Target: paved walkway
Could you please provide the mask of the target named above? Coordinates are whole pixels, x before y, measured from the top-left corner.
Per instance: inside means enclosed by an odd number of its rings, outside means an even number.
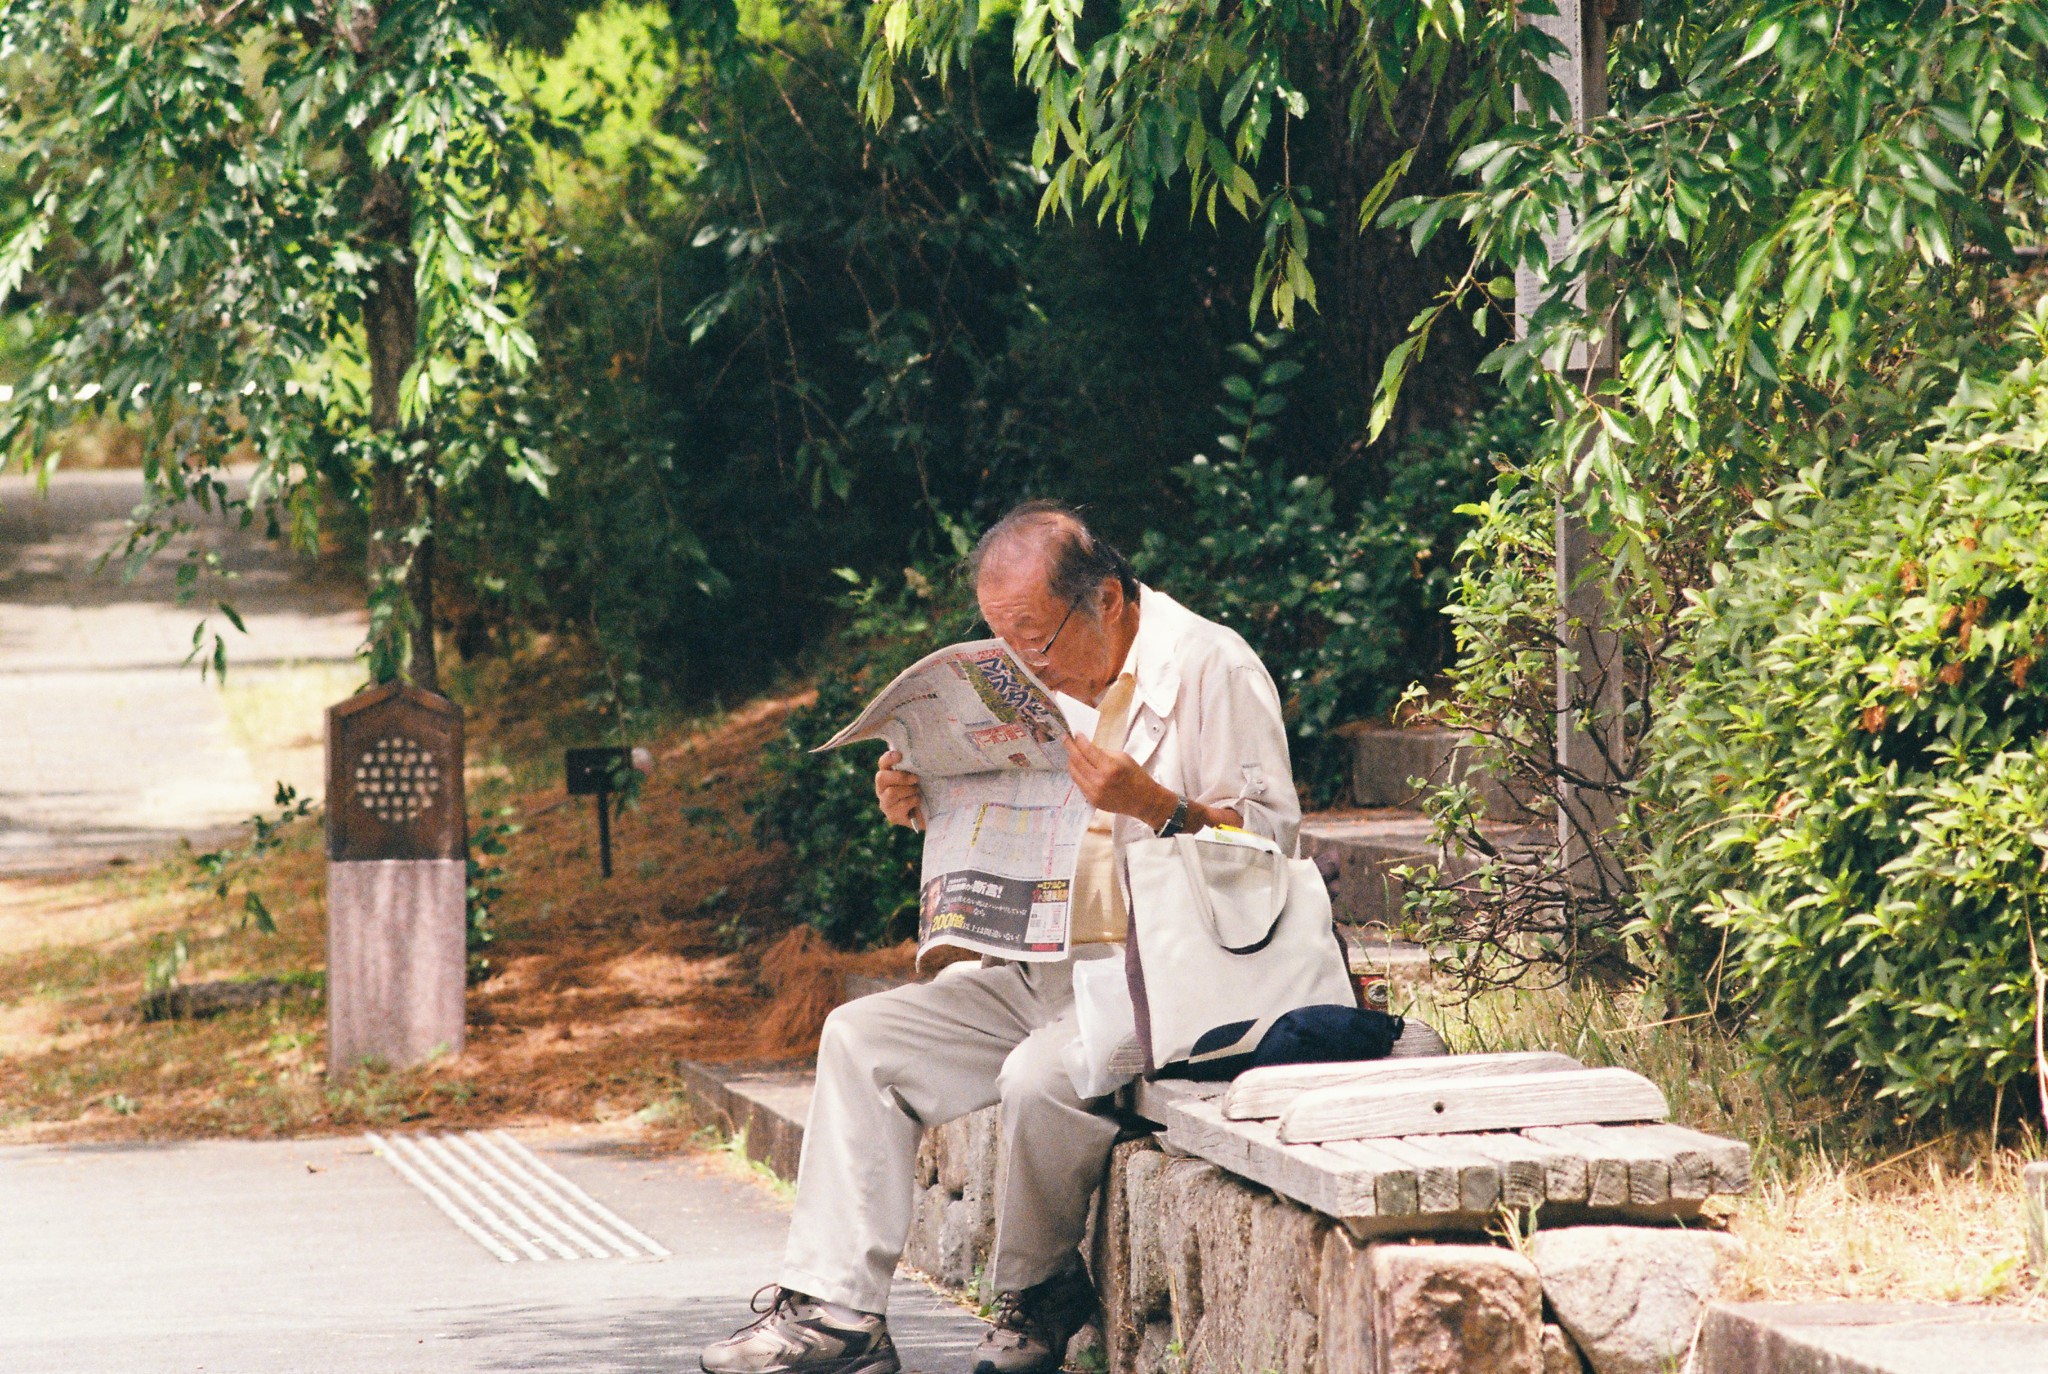
[[[502,1263],[452,1223],[359,1138],[285,1142],[0,1149],[0,1368],[11,1374],[180,1374],[184,1371],[467,1374],[471,1371],[695,1371],[700,1348],[741,1324],[751,1292],[774,1274],[787,1218],[755,1184],[711,1172],[693,1156],[639,1158],[595,1142],[524,1136],[546,1162],[673,1253],[667,1260]],[[907,1371],[946,1374],[963,1370],[981,1326],[920,1285],[898,1280],[890,1320]]]
[[[11,728],[0,736],[0,874],[61,870],[158,852],[184,837],[203,842],[268,805],[280,775],[305,783],[317,778],[318,692],[272,751],[231,720],[221,688],[185,664],[201,605],[178,605],[174,577],[185,540],[124,581],[118,562],[95,573],[94,562],[119,541],[144,488],[138,471],[58,473],[45,496],[25,477],[0,477],[0,682]],[[323,667],[326,682],[345,679],[365,625],[359,590],[314,571],[251,532],[231,530],[215,518],[196,535],[218,550],[237,577],[220,594],[241,612],[249,634],[237,634],[215,615],[229,642],[231,684]]]

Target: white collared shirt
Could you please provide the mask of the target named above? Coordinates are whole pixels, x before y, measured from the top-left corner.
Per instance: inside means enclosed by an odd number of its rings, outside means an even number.
[[[1122,669],[1135,675],[1135,699],[1125,750],[1157,782],[1204,805],[1236,809],[1246,829],[1273,839],[1288,853],[1294,852],[1301,811],[1293,782],[1280,697],[1268,670],[1240,634],[1196,614],[1150,586],[1140,588],[1138,631]],[[1055,698],[1072,729],[1093,738],[1096,710],[1079,700],[1057,692]],[[1125,842],[1152,833],[1137,818],[1118,817]]]

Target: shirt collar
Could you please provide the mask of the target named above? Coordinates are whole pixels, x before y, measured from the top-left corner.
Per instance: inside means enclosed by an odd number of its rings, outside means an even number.
[[[1180,681],[1180,639],[1190,612],[1164,593],[1141,584],[1139,600],[1140,623],[1124,667],[1136,677],[1136,698],[1162,720],[1169,715],[1177,697]]]

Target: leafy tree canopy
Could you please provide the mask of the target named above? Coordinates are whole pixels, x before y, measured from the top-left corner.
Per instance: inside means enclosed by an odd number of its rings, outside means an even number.
[[[564,17],[451,0],[135,6],[115,0],[16,0],[0,11],[0,202],[13,218],[0,239],[0,306],[25,297],[38,304],[26,371],[0,403],[0,451],[25,464],[54,464],[53,437],[81,418],[117,418],[141,429],[158,513],[140,523],[130,549],[145,554],[171,533],[163,513],[187,500],[259,511],[308,540],[314,527],[313,474],[323,467],[373,504],[373,672],[433,674],[421,600],[435,492],[492,463],[540,486],[548,465],[507,407],[480,403],[512,386],[535,354],[506,247],[532,179],[530,145],[499,84],[478,60],[501,30],[555,42]],[[221,471],[232,454],[258,463],[247,501],[232,495]]]

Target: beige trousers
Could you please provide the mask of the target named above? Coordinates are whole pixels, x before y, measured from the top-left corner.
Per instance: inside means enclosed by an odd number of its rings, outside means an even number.
[[[1075,1255],[1118,1128],[1101,1098],[1089,1103],[1076,1096],[1061,1055],[1076,1034],[1070,962],[990,966],[953,965],[933,981],[866,996],[835,1010],[824,1027],[780,1284],[815,1297],[873,1313],[885,1311],[890,1283],[914,1216],[916,1156],[921,1130],[999,1102],[1006,1172],[996,1189],[998,1215],[988,1281],[996,1291],[1020,1290],[1055,1276]],[[1075,959],[1119,954],[1117,945],[1077,946]]]

